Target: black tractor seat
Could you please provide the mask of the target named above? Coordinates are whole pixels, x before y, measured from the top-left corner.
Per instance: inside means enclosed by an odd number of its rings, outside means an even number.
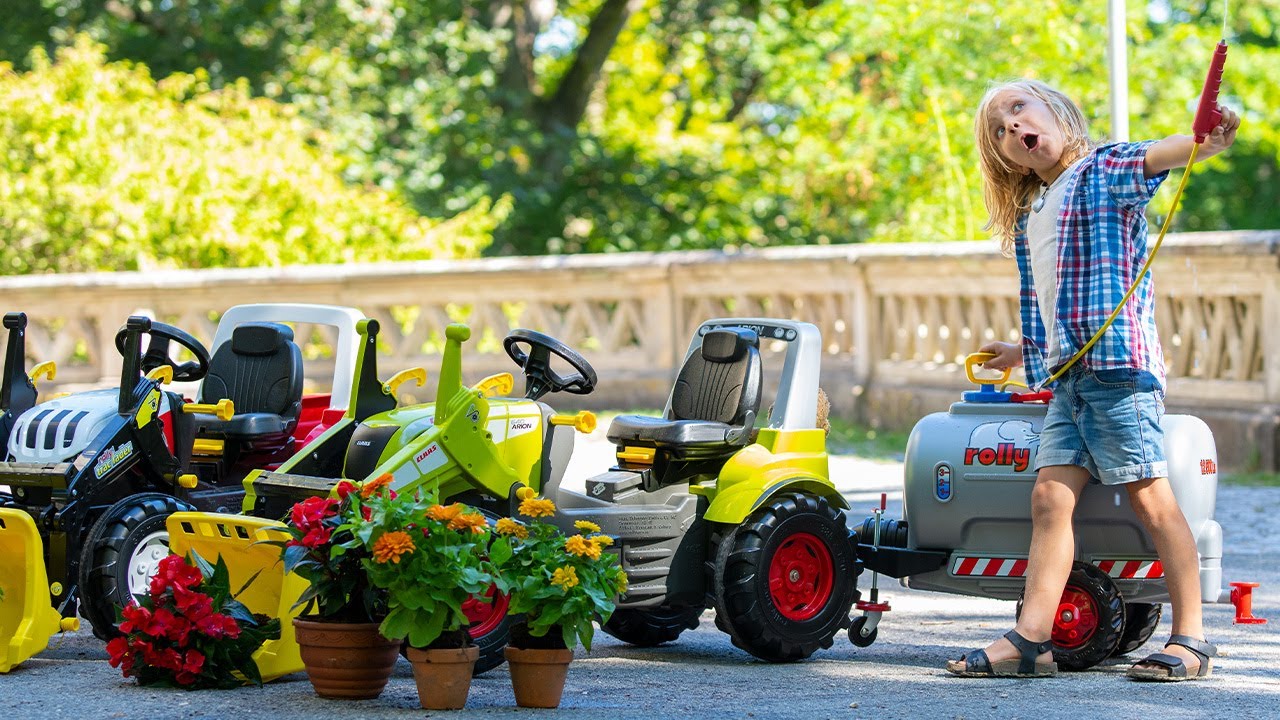
[[[303,368],[300,349],[293,341],[293,332],[289,327],[278,323],[256,322],[236,326],[230,340],[217,349],[210,362],[210,369],[202,385],[198,401],[202,403],[214,403],[224,398],[233,400],[235,413],[232,418],[224,421],[206,413],[193,415],[197,437],[240,440],[279,439],[293,434],[300,414],[303,382]]]
[[[748,443],[761,398],[761,366],[758,335],[753,331],[740,328],[710,330],[704,337],[700,349],[689,356],[677,377],[669,402],[670,409],[663,418],[631,415],[615,417],[606,435],[615,445],[646,446],[669,452],[673,458],[684,459],[715,457],[731,454]]]

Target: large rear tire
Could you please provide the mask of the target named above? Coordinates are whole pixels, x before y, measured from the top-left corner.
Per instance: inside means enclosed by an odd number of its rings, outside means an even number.
[[[819,649],[832,647],[834,635],[850,625],[849,611],[859,595],[855,585],[859,568],[853,555],[843,512],[821,497],[790,493],[779,495],[754,512],[741,526],[723,536],[717,549],[714,570],[714,595],[717,625],[728,632],[734,645],[761,659],[772,662],[790,662],[805,659]]]
[[[480,655],[473,669],[473,675],[478,675],[498,667],[505,661],[504,649],[508,644],[513,617],[508,613],[509,597],[491,590],[487,594],[488,602],[473,598],[463,604],[463,609],[471,622],[468,628],[472,641],[480,650]]]
[[[1113,581],[1103,572],[1090,563],[1075,562],[1059,604],[1051,636],[1054,660],[1061,669],[1073,671],[1085,670],[1101,663],[1116,652],[1125,630],[1125,607],[1121,596]],[[1019,598],[1016,613],[1020,617],[1023,599]]]
[[[624,642],[640,647],[652,647],[675,641],[683,631],[697,628],[704,608],[698,607],[659,607],[651,609],[633,609],[627,608],[616,610],[601,628],[608,634]]]
[[[81,559],[79,578],[80,612],[91,624],[95,636],[106,641],[120,634],[116,624],[117,611],[133,600],[133,595],[145,593],[161,559],[168,555],[169,537],[165,522],[173,512],[195,510],[192,506],[171,496],[160,493],[140,493],[120,500],[103,513],[86,537]]]

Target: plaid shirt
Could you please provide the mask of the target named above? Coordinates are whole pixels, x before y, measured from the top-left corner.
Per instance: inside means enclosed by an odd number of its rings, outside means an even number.
[[[1167,171],[1146,180],[1143,168],[1147,148],[1156,141],[1102,145],[1080,162],[1069,179],[1057,221],[1058,251],[1057,269],[1058,291],[1055,316],[1058,355],[1065,363],[1098,331],[1120,302],[1145,261],[1148,249],[1145,207],[1167,175]],[[1153,281],[1148,273],[1112,325],[1078,363],[1093,369],[1134,368],[1150,372],[1164,386],[1165,368],[1155,323]],[[1046,328],[1039,310],[1031,268],[1026,230],[1028,214],[1019,219],[1014,247],[1021,280],[1022,351],[1028,383],[1034,388],[1050,376],[1052,368],[1046,368]]]

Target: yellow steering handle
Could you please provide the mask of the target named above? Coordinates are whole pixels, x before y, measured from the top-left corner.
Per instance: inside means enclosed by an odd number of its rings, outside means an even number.
[[[502,372],[486,377],[474,386],[474,389],[480,391],[487,397],[505,397],[510,395],[514,388],[514,378],[511,372]]]
[[[213,404],[186,403],[182,407],[183,413],[197,413],[212,414],[220,420],[227,421],[231,419],[234,415],[234,405],[232,400],[228,398],[224,398]]]
[[[399,372],[383,384],[383,388],[384,392],[390,395],[396,396],[399,386],[412,379],[418,387],[424,386],[427,381],[427,372],[425,368],[421,367],[414,367]]]
[[[554,414],[550,416],[549,420],[552,425],[571,425],[578,431],[584,433],[589,433],[594,431],[597,426],[597,419],[593,412],[583,410],[575,414]]]
[[[171,383],[173,379],[173,368],[167,365],[164,365],[154,368],[146,374],[147,379],[158,380],[161,385]]]
[[[996,357],[994,353],[975,352],[966,356],[965,361],[965,370],[968,381],[974,384],[981,385],[999,385],[1005,383],[1009,380],[1012,371],[1010,367],[1000,370],[1001,374],[998,379],[980,379],[975,374],[975,366],[979,365]]]
[[[56,363],[53,361],[45,361],[34,366],[29,376],[34,386],[40,378],[45,377],[51,381],[55,379],[57,372]]]

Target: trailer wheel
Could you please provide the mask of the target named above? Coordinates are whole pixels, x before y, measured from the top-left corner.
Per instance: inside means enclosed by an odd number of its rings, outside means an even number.
[[[718,626],[727,630],[734,645],[770,663],[803,660],[819,649],[832,647],[834,635],[850,625],[849,612],[858,595],[855,585],[858,567],[849,542],[844,513],[821,497],[804,494],[782,494],[755,511],[735,532],[726,533],[716,549],[714,595]]]
[[[1066,584],[1059,606],[1051,636],[1053,643],[1053,658],[1060,668],[1074,671],[1087,669],[1100,663],[1116,652],[1125,628],[1125,607],[1121,596],[1111,578],[1091,564],[1076,562]],[[1022,601],[1020,596],[1017,606],[1017,616],[1021,615]]]
[[[869,647],[876,641],[878,633],[878,627],[865,634],[864,629],[868,619],[864,614],[854,619],[849,629],[848,634],[850,641],[854,646],[861,647]]]
[[[90,622],[95,636],[106,641],[119,634],[116,624],[117,611],[133,600],[133,595],[147,593],[150,580],[157,570],[159,561],[169,554],[169,537],[165,522],[173,512],[194,510],[193,506],[163,493],[141,493],[121,499],[103,513],[86,537],[82,554],[79,577],[80,613]]]
[[[1159,624],[1162,613],[1162,603],[1125,603],[1125,628],[1118,647],[1114,652],[1113,656],[1125,655],[1136,650],[1146,643],[1154,633]]]
[[[491,587],[486,594],[487,602],[472,597],[463,603],[462,609],[470,621],[468,631],[473,642],[480,649],[480,655],[473,669],[473,675],[478,675],[495,668],[505,662],[504,649],[508,644],[513,617],[508,612],[510,601],[508,595],[496,592],[496,588]]]
[[[633,609],[627,608],[616,610],[601,628],[608,634],[624,642],[640,647],[653,647],[676,640],[684,630],[697,628],[704,608],[698,607],[659,607],[652,609]]]

